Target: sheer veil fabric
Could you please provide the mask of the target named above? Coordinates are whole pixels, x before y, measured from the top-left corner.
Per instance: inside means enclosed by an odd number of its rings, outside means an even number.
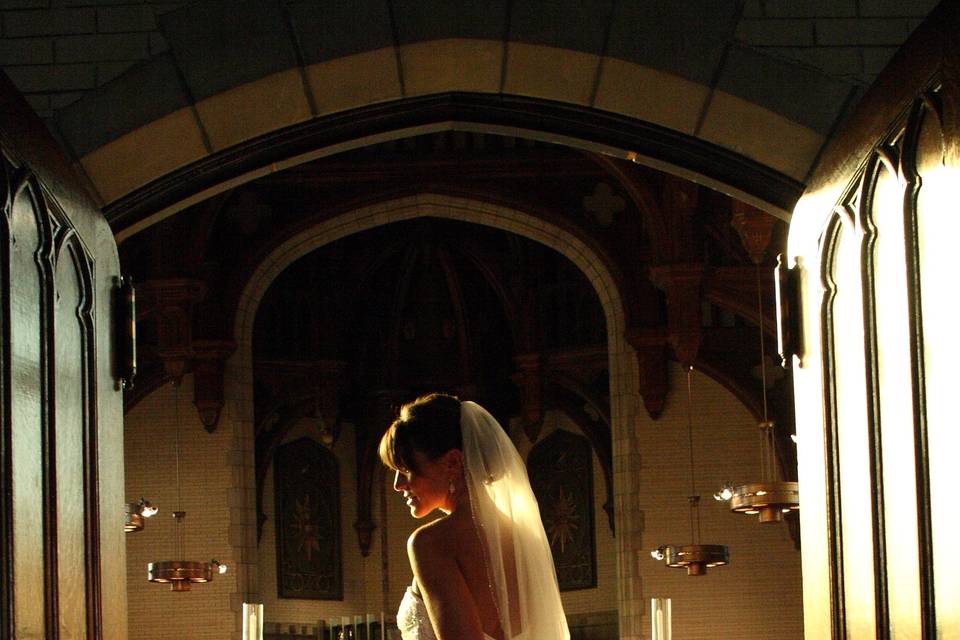
[[[568,640],[570,636],[560,597],[553,559],[541,519],[538,505],[530,485],[524,463],[509,437],[492,415],[475,402],[465,401],[461,403],[460,417],[463,443],[465,479],[470,499],[474,521],[487,552],[485,559],[493,597],[497,604],[501,627],[507,640],[517,637],[534,640]]]

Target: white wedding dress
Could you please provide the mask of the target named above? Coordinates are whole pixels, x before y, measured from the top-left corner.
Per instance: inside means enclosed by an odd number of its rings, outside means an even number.
[[[397,614],[397,625],[401,633],[402,640],[438,640],[428,616],[425,604],[420,595],[416,590],[416,581],[406,591],[401,601]],[[484,633],[486,640],[495,640],[488,635]]]

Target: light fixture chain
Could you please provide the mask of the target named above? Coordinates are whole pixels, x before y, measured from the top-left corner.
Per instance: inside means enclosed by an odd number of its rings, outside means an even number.
[[[761,266],[758,261],[755,265],[755,270],[757,289],[757,299],[760,351],[761,356],[760,365],[763,418],[763,425],[761,429],[761,479],[766,480],[771,480],[775,478],[774,467],[774,455],[772,447],[772,432],[769,426],[767,389],[767,379],[765,341],[764,330],[765,332],[762,289]]]
[[[694,448],[692,424],[693,420],[692,399],[692,376],[693,366],[687,366],[687,394],[688,398],[687,409],[688,445],[691,480],[691,489],[689,497],[690,505],[690,518],[691,538],[694,543],[699,543],[700,518],[699,515],[699,497],[696,492],[695,469]],[[693,522],[696,517],[696,530]],[[695,530],[697,535],[694,538]]]
[[[760,366],[762,387],[763,413],[763,421],[768,421],[767,382],[764,330],[765,330],[762,300],[761,275],[760,263],[755,264],[756,272],[758,311],[759,325],[760,329],[759,336],[760,342],[761,362]]]
[[[174,380],[174,385],[175,443],[176,478],[177,488],[177,510],[175,513],[175,539],[177,558],[180,559],[184,558],[184,549],[185,543],[184,538],[183,523],[181,469],[180,424],[179,393],[179,381]]]

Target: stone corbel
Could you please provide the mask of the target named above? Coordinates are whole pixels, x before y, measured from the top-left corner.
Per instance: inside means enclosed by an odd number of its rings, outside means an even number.
[[[317,409],[318,414],[322,419],[326,428],[330,430],[331,434],[336,433],[339,420],[339,413],[340,395],[345,378],[344,374],[347,367],[347,362],[338,360],[319,360],[316,365],[316,387]]]
[[[540,354],[525,354],[516,356],[514,360],[518,370],[513,374],[512,379],[520,388],[521,398],[521,418],[524,431],[531,443],[536,442],[543,423],[543,383],[542,360]]]
[[[205,428],[210,434],[215,431],[224,402],[224,370],[226,361],[236,348],[236,344],[231,341],[215,340],[199,340],[193,342],[194,404]]]
[[[364,516],[356,521],[353,525],[357,535],[358,543],[362,557],[369,557],[372,544],[372,536],[377,527],[373,520],[368,516]]]
[[[733,199],[733,204],[731,220],[731,225],[737,232],[746,251],[754,264],[761,264],[765,257],[777,219],[773,216],[747,204]]]
[[[703,263],[682,263],[650,267],[650,280],[666,294],[668,311],[668,340],[678,361],[685,366],[693,366],[700,345],[702,334],[701,292],[704,269]]]
[[[627,331],[626,339],[635,350],[638,363],[639,375],[639,391],[648,415],[655,420],[661,415],[669,388],[669,380],[667,366],[667,333],[661,329],[636,329]]]
[[[662,189],[662,206],[664,214],[670,222],[668,226],[670,237],[669,250],[662,252],[667,260],[674,261],[689,260],[700,253],[701,245],[695,232],[696,224],[694,220],[699,204],[699,187],[688,179],[665,174]]]
[[[184,278],[169,278],[143,281],[138,288],[138,298],[141,303],[137,313],[139,317],[150,316],[155,318],[157,334],[157,354],[163,363],[165,374],[178,383],[187,371],[192,354],[192,317],[193,305],[203,298],[206,289],[200,280]]]

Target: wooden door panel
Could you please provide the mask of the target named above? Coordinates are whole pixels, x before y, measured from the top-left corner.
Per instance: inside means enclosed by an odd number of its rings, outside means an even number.
[[[827,454],[833,459],[831,466],[837,469],[835,502],[842,525],[837,551],[843,577],[842,592],[847,630],[858,637],[868,637],[876,624],[873,555],[874,524],[872,495],[876,488],[870,457],[871,436],[867,414],[863,320],[863,293],[860,268],[861,242],[853,216],[844,208],[838,215],[838,224],[832,225],[836,234],[834,238],[828,234],[823,240],[833,248],[827,254],[825,279],[829,284],[823,305],[833,305],[828,314],[825,353],[832,355],[827,364],[832,368],[836,391],[827,400],[829,418],[826,427],[835,446]]]
[[[86,357],[84,315],[89,314],[83,299],[90,297],[88,280],[80,270],[85,260],[75,244],[70,241],[58,254],[55,270],[55,322],[54,393],[56,436],[57,499],[58,591],[61,597],[59,616],[60,634],[66,638],[87,638],[86,569],[86,494],[88,490],[84,475],[87,425],[84,408],[88,390],[84,374]]]
[[[918,170],[923,179],[923,184],[917,195],[916,207],[919,280],[921,291],[925,292],[921,300],[924,376],[926,381],[924,401],[928,458],[930,517],[934,593],[939,604],[935,614],[944,640],[960,640],[960,577],[956,570],[955,546],[960,536],[960,516],[957,511],[955,487],[960,479],[957,456],[960,451],[960,431],[957,418],[956,370],[958,362],[957,335],[958,299],[955,280],[960,232],[960,218],[958,214],[958,181],[960,177],[957,159],[943,143],[951,137],[944,135],[938,114],[928,110],[918,138]]]
[[[0,549],[0,640],[16,638],[72,639],[127,638],[125,575],[123,453],[121,394],[115,383],[111,344],[111,295],[120,269],[113,235],[45,129],[0,72],[0,272],[2,279],[0,366],[0,522],[3,543]]]
[[[960,533],[954,495],[960,476],[956,453],[960,448],[955,409],[954,371],[960,356],[955,327],[959,306],[955,280],[960,214],[960,117],[960,55],[954,35],[960,27],[960,4],[943,2],[909,40],[828,149],[792,219],[788,251],[801,270],[803,319],[806,352],[794,359],[802,513],[805,632],[807,638],[960,639],[960,584],[952,552]]]
[[[14,615],[17,637],[42,637],[45,629],[44,526],[42,389],[43,383],[40,324],[41,312],[41,280],[37,259],[42,243],[43,231],[37,215],[36,196],[31,185],[13,185],[22,187],[16,192],[11,208],[9,241],[10,245],[9,286],[10,297],[9,322],[10,420],[12,424],[11,447],[12,481],[12,512],[15,586]]]

